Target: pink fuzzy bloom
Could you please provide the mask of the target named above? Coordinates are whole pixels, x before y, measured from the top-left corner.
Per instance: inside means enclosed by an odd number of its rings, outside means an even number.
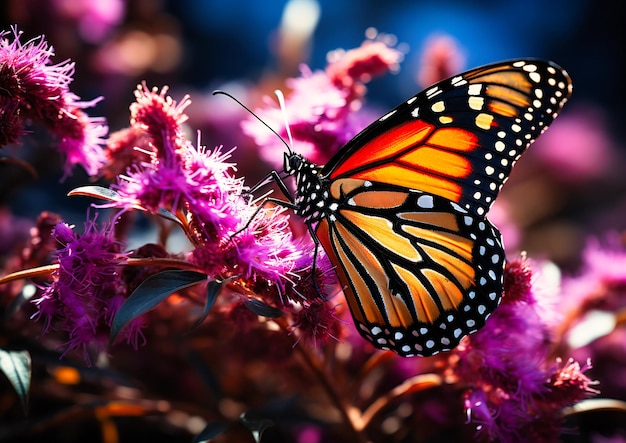
[[[120,266],[124,264],[128,254],[122,252],[122,245],[113,237],[111,228],[106,226],[100,230],[94,220],[87,220],[83,235],[76,234],[67,224],[59,223],[52,232],[60,246],[56,253],[59,267],[53,276],[53,282],[44,289],[42,296],[34,301],[37,311],[35,318],[44,320],[44,332],[50,332],[52,328],[67,335],[67,340],[63,346],[64,354],[73,349],[81,351],[86,361],[91,364],[95,353],[100,352],[106,344],[108,337],[102,331],[107,328],[126,294],[126,288],[120,274]],[[132,325],[124,331],[129,342],[136,342],[137,328]]]
[[[74,63],[67,60],[54,65],[49,62],[55,52],[42,36],[23,43],[19,41],[21,34],[15,26],[12,31],[13,37],[12,42],[8,37],[9,32],[0,32],[0,90],[4,91],[4,97],[0,103],[1,113],[0,124],[0,141],[3,145],[16,142],[23,134],[22,126],[27,119],[43,124],[58,140],[58,149],[66,155],[65,178],[69,175],[75,165],[80,164],[90,176],[96,175],[105,161],[103,146],[105,142],[103,138],[109,130],[103,117],[90,118],[82,110],[94,106],[100,99],[89,101],[82,101],[68,89],[74,73]]]
[[[479,436],[486,441],[496,441],[506,443],[520,443],[528,441],[551,443],[559,435],[562,417],[561,410],[592,393],[590,380],[583,374],[590,366],[581,367],[572,360],[565,366],[561,366],[561,360],[551,356],[552,346],[552,326],[557,315],[556,308],[541,299],[546,297],[541,288],[541,281],[534,277],[529,263],[523,259],[508,264],[505,273],[505,293],[501,304],[487,321],[482,329],[465,339],[456,350],[454,372],[468,387],[466,394],[466,410],[469,420],[475,427]]]
[[[358,48],[349,51],[337,50],[329,55],[329,63],[325,71],[312,71],[305,64],[301,68],[301,76],[287,80],[286,84],[290,90],[286,102],[286,113],[293,139],[293,149],[315,163],[323,164],[342,146],[367,125],[370,119],[360,119],[355,111],[361,108],[361,101],[366,91],[365,84],[374,77],[396,69],[404,54],[382,40],[367,40]],[[259,148],[262,158],[280,168],[284,146],[276,137],[255,119],[251,118],[242,122],[243,131],[254,139]],[[256,111],[259,116],[286,140],[287,134],[284,125],[283,113],[268,99],[265,107]]]

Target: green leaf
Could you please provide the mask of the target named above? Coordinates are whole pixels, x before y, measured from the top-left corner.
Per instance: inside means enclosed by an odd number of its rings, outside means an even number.
[[[271,318],[278,318],[283,315],[282,311],[267,304],[257,299],[253,298],[248,298],[243,304],[251,311],[260,316]]]
[[[228,427],[227,423],[219,422],[209,422],[201,432],[193,438],[193,443],[206,443],[210,441],[214,438],[224,433],[224,432]]]
[[[173,221],[179,225],[183,226],[183,222],[171,212],[165,209],[162,208],[158,210],[157,215],[167,220]]]
[[[100,186],[90,185],[76,188],[69,192],[67,196],[86,196],[114,202],[121,202],[122,200],[119,193],[109,188]],[[175,216],[172,212],[165,209],[160,209],[155,213],[163,218],[174,222],[182,226],[183,224],[179,218]],[[136,209],[148,212],[145,208],[138,204],[132,206]]]
[[[198,352],[196,352],[191,348],[187,353],[187,359],[191,366],[194,370],[198,378],[206,387],[213,397],[213,401],[216,403],[222,400],[223,396],[222,390],[219,379],[212,368],[205,362],[204,358],[200,356]]]
[[[205,304],[202,315],[198,318],[191,328],[193,330],[200,326],[206,318],[215,302],[220,291],[224,283],[220,281],[211,281],[207,283],[207,288]]]
[[[260,443],[262,436],[263,432],[269,427],[274,425],[274,422],[272,420],[264,418],[259,418],[257,419],[248,417],[250,415],[245,412],[240,416],[240,420],[245,427],[250,430],[254,439],[256,443]]]
[[[32,284],[25,284],[21,292],[15,296],[8,306],[5,311],[3,317],[5,321],[9,318],[16,312],[20,310],[23,306],[27,304],[32,297],[36,290],[35,286]]]
[[[86,196],[112,201],[120,201],[121,199],[118,193],[112,189],[100,186],[90,185],[76,188],[69,192],[67,196],[74,196],[78,195],[82,196]]]
[[[111,328],[110,341],[112,342],[118,334],[128,323],[142,314],[154,308],[172,294],[180,290],[206,280],[207,276],[202,273],[185,270],[168,270],[153,275],[144,280],[128,298],[120,308],[114,317]]]
[[[0,369],[6,376],[20,398],[24,412],[27,408],[27,401],[31,377],[31,359],[30,354],[26,351],[8,351],[0,349]]]

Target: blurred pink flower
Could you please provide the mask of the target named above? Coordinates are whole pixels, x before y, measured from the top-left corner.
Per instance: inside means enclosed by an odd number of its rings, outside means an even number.
[[[13,41],[8,38],[9,32],[0,32],[0,87],[8,98],[2,99],[0,117],[0,141],[4,144],[15,143],[24,132],[23,125],[29,118],[44,125],[58,138],[58,149],[66,155],[65,178],[69,175],[75,165],[80,164],[89,175],[96,175],[105,161],[104,151],[102,146],[105,142],[103,138],[109,130],[103,117],[88,117],[82,109],[93,107],[100,99],[82,101],[68,89],[74,73],[74,63],[67,60],[54,65],[50,64],[50,59],[55,53],[42,36],[24,43],[20,42],[21,34],[15,26],[12,30]]]
[[[614,160],[614,146],[608,135],[607,123],[604,114],[589,104],[584,106],[574,107],[559,117],[551,126],[549,130],[538,139],[532,153],[546,165],[551,174],[567,183],[580,184],[593,179],[601,178],[608,170]]]
[[[417,82],[422,88],[426,88],[440,81],[457,74],[463,70],[466,61],[466,57],[459,44],[452,36],[444,34],[436,34],[429,37],[425,42],[418,65],[417,76]]]
[[[602,390],[612,398],[626,400],[626,378],[623,374],[626,367],[626,329],[621,318],[626,306],[626,247],[623,236],[618,232],[607,234],[603,239],[593,238],[589,239],[582,255],[583,261],[579,275],[564,278],[562,294],[568,317],[572,323],[568,337],[568,342],[573,348],[571,355],[578,358],[591,357],[594,364],[592,373],[601,383]]]
[[[126,5],[123,0],[53,0],[54,8],[57,13],[63,17],[72,21],[76,22],[81,37],[88,43],[96,43],[100,42],[107,37],[113,27],[117,25],[122,21],[125,11]]]
[[[361,106],[361,101],[366,91],[365,84],[373,77],[397,69],[399,62],[403,59],[403,54],[383,41],[373,40],[366,40],[361,47],[348,51],[334,51],[329,57],[330,61],[325,71],[312,71],[305,64],[301,68],[301,76],[286,80],[289,91],[286,101],[286,116],[293,139],[293,149],[314,163],[323,164],[340,148],[372,120],[361,120],[356,112]],[[261,157],[278,168],[282,167],[282,160],[285,147],[276,137],[255,119],[251,117],[242,122],[243,131],[254,139],[259,148]],[[263,120],[286,140],[285,119],[282,111],[267,98],[266,106],[256,111]]]
[[[599,309],[607,311],[614,311],[626,306],[626,248],[623,238],[617,233],[610,233],[602,240],[595,238],[589,239],[582,255],[583,261],[581,272],[579,276],[564,278],[562,292],[571,307],[585,310],[592,309]]]

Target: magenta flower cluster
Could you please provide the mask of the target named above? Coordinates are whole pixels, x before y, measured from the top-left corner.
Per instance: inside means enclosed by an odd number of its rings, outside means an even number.
[[[465,403],[468,419],[476,428],[479,434],[487,437],[489,441],[520,443],[528,441],[555,441],[560,433],[560,416],[562,409],[596,393],[591,380],[583,374],[591,367],[589,361],[582,366],[572,359],[563,364],[560,358],[552,355],[554,343],[553,328],[560,316],[554,301],[555,296],[549,276],[532,271],[530,261],[524,257],[508,264],[505,275],[505,294],[500,306],[487,321],[485,327],[469,337],[453,352],[452,363],[453,373],[467,384]]]
[[[404,56],[402,52],[386,43],[383,39],[366,40],[361,47],[348,51],[335,51],[329,55],[329,63],[324,71],[313,71],[306,65],[301,65],[301,77],[287,79],[286,85],[289,89],[286,110],[293,142],[293,149],[314,163],[323,164],[349,140],[373,120],[374,116],[361,111],[366,90],[365,83],[375,76],[397,69]],[[254,139],[264,160],[278,168],[282,167],[282,153],[285,147],[278,139],[254,118],[250,117],[241,123],[243,131]],[[280,134],[282,138],[287,139],[284,116],[282,111],[268,99],[267,106],[257,111],[264,121]]]
[[[116,240],[110,227],[99,230],[96,220],[86,222],[83,235],[79,235],[64,223],[57,224],[51,234],[59,245],[55,255],[60,267],[53,273],[53,282],[44,288],[40,297],[34,301],[37,308],[36,318],[44,322],[44,333],[51,329],[59,330],[67,334],[68,341],[62,345],[66,353],[73,349],[79,349],[88,363],[92,363],[108,340],[107,330],[110,326],[113,318],[127,296],[127,287],[121,276],[120,268],[129,254],[123,252],[123,244]],[[140,334],[140,319],[135,319],[125,331],[128,340],[136,345]]]
[[[69,175],[75,165],[81,165],[89,175],[96,175],[105,162],[105,155],[103,147],[108,130],[104,117],[90,117],[82,110],[96,105],[100,98],[89,101],[83,101],[69,90],[74,70],[74,63],[67,60],[54,65],[50,63],[55,50],[41,37],[21,43],[18,28],[13,28],[12,32],[4,31],[0,33],[0,88],[3,92],[0,96],[0,147],[18,142],[20,138],[25,132],[25,124],[31,120],[46,127],[57,138],[57,149],[66,155],[65,176]]]

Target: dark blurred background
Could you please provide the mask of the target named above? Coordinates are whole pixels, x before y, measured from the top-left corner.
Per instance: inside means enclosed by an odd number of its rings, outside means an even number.
[[[209,95],[214,88],[224,88],[255,107],[260,96],[281,85],[284,78],[297,75],[299,63],[305,62],[315,69],[324,69],[328,51],[359,46],[369,27],[397,36],[398,45],[407,51],[400,73],[375,80],[369,85],[368,103],[382,112],[423,88],[418,82],[421,59],[433,38],[442,37],[452,42],[459,70],[509,58],[534,57],[552,59],[566,68],[574,80],[574,98],[549,132],[543,147],[521,161],[502,197],[507,219],[518,232],[507,244],[573,267],[587,236],[623,229],[626,222],[625,179],[622,170],[625,149],[624,105],[626,73],[623,46],[626,39],[621,5],[605,0],[533,0],[506,2],[489,0],[457,1],[302,0],[263,2],[235,0],[127,0],[3,0],[0,20],[5,31],[14,23],[24,32],[23,40],[43,34],[56,50],[55,62],[70,58],[77,63],[72,91],[86,100],[101,95],[106,99],[89,114],[106,116],[113,132],[128,125],[128,108],[135,85],[145,79],[150,86],[169,85],[174,99],[191,94],[190,129],[203,131],[203,144],[241,147],[233,155],[250,184],[267,169],[246,161],[245,140],[236,122],[246,116],[224,99]],[[83,219],[87,203],[80,198],[68,202],[64,192],[89,180],[81,170],[61,185],[53,151],[27,155],[41,174],[37,182],[4,166],[0,204],[11,207],[15,214],[31,218],[44,209],[55,210],[76,223]],[[21,156],[33,149],[31,140],[20,147]],[[46,145],[34,135],[35,144]]]
[[[607,110],[615,130],[622,130],[625,62],[623,52],[626,31],[618,5],[610,1],[571,0],[503,2],[483,0],[463,1],[353,1],[312,0],[291,2],[291,4],[317,4],[319,16],[311,37],[310,54],[305,61],[314,67],[324,67],[326,52],[339,47],[349,48],[359,45],[367,27],[376,27],[380,32],[396,34],[399,42],[408,45],[410,52],[399,76],[380,80],[371,90],[371,98],[391,107],[415,90],[415,72],[421,51],[428,38],[436,34],[445,34],[455,38],[465,54],[467,68],[503,59],[528,56],[554,59],[568,69],[575,81],[576,92],[574,102],[593,101]],[[131,84],[145,78],[205,89],[218,82],[241,80],[257,81],[264,71],[276,69],[276,36],[288,1],[258,2],[235,0],[224,2],[213,0],[113,0],[94,2],[83,0],[4,0],[1,19],[3,30],[16,22],[28,38],[44,33],[55,48],[59,60],[71,57],[78,65],[75,88],[79,94],[97,94],[107,92],[95,73],[124,74]],[[135,52],[133,61],[116,59],[120,65],[115,67],[104,52],[122,44],[128,45],[119,51]]]

